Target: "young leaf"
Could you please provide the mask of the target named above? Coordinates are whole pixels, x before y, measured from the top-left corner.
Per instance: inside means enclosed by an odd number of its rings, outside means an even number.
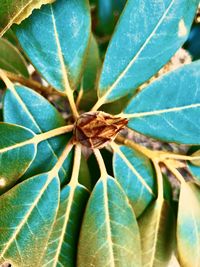
[[[28,78],[29,76],[26,63],[24,59],[20,53],[10,42],[5,39],[1,38],[0,41],[0,69],[2,69],[21,75]]]
[[[135,90],[140,85],[147,80],[159,70],[162,66],[166,64],[179,47],[180,48],[187,38],[195,13],[199,0],[192,1],[190,0],[165,0],[154,2],[147,0],[128,0],[123,13],[120,18],[113,37],[109,45],[104,62],[99,84],[99,95],[102,99],[104,103],[113,101]],[[164,46],[167,49],[159,49]]]
[[[0,197],[0,208],[1,212],[0,221],[0,265],[5,261],[10,262],[12,266],[29,267],[41,266],[40,261],[45,249],[56,214],[59,196],[59,181],[57,177],[52,177],[48,172],[34,177],[21,183]]]
[[[100,267],[105,266],[113,266],[120,267],[118,266],[141,267],[141,252],[139,231],[135,216],[124,193],[116,181],[112,177],[108,177],[99,180],[94,189],[91,196],[85,213],[81,231],[78,249],[78,261],[77,266],[85,267],[92,266]]]
[[[163,76],[151,84],[134,98],[130,102],[126,109],[124,111],[124,116],[130,118],[128,125],[131,128],[146,135],[152,136],[152,137],[166,141],[187,144],[200,144],[200,70],[200,61],[196,61],[168,74]]]
[[[65,125],[65,122],[61,115],[45,98],[41,96],[37,93],[25,87],[21,86],[14,86],[16,87],[7,89],[4,98],[4,121],[21,125],[30,129],[37,134],[43,133],[48,131]],[[41,173],[48,171],[54,166],[57,161],[59,156],[62,152],[69,139],[70,134],[66,134],[61,136],[55,137],[43,142],[38,145],[38,151],[35,160],[26,174],[25,178]],[[69,155],[66,160],[63,166],[60,170],[59,175],[61,182],[68,177],[71,170],[70,167],[71,159],[72,155]]]
[[[171,258],[174,242],[173,243],[174,231],[174,223],[172,211],[169,205],[166,200],[162,199],[158,199],[152,203],[150,207],[146,210],[139,220],[139,224],[141,236],[142,244],[142,258],[143,266],[152,267],[167,267]]]
[[[60,206],[58,211],[56,220],[48,242],[47,248],[44,255],[43,262],[43,267],[59,266],[63,266],[74,267],[76,264],[76,258],[78,238],[80,229],[81,222],[87,199],[88,199],[88,192],[83,186],[79,185],[75,187],[68,185],[61,191]]]
[[[1,5],[0,12],[0,36],[1,36],[15,23],[19,24],[19,23],[30,15],[35,8],[40,8],[42,4],[45,4],[53,2],[54,0],[27,0],[20,1],[18,0],[14,0],[10,1],[0,0],[0,7]]]
[[[149,159],[134,150],[124,146],[121,146],[119,150],[115,151],[113,161],[114,175],[120,184],[127,196],[135,212],[137,217],[141,214],[144,210],[155,197],[156,196],[155,183],[156,179],[155,178],[155,173],[151,163]]]
[[[200,202],[200,189],[195,185],[190,183],[188,184],[182,184],[180,193],[178,213],[177,232],[177,241],[178,253],[181,266],[186,267],[199,267],[200,259],[200,208],[199,204]]]
[[[39,10],[35,10],[32,15],[18,26],[14,28],[16,34],[22,47],[29,57],[33,64],[49,83],[57,89],[64,92],[68,86],[67,75],[73,87],[78,83],[82,70],[84,60],[89,42],[90,32],[90,13],[88,1],[86,0],[79,1],[75,0],[65,1],[67,0],[59,0],[51,5],[45,5]]]
[[[1,135],[0,142],[0,192],[4,191],[4,190],[12,185],[23,175],[30,165],[34,159],[36,152],[36,145],[33,143],[26,143],[34,137],[34,133],[26,128],[15,125],[4,123],[0,123],[0,137]],[[22,146],[17,146],[23,142],[25,144]]]

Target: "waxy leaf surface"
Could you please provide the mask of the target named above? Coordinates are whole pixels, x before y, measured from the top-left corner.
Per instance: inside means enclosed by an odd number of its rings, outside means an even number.
[[[8,187],[12,185],[23,175],[30,165],[34,158],[36,154],[36,145],[33,143],[25,143],[30,140],[35,136],[33,132],[23,127],[15,125],[4,123],[0,123],[0,192],[4,191]],[[22,147],[18,145],[23,144]]]
[[[163,199],[158,199],[152,203],[150,207],[143,213],[139,220],[139,224],[141,236],[142,244],[142,260],[143,266],[150,267],[167,267],[171,258],[172,253],[173,249],[174,227],[174,223],[173,216],[171,208],[167,202]]]
[[[176,51],[186,41],[199,1],[197,0],[163,0],[159,1],[139,0],[128,0],[124,10],[120,18],[114,34],[109,45],[105,58],[99,84],[99,96],[105,98],[105,102],[111,102],[131,92],[133,93],[137,87],[154,75],[162,66],[166,64]]]
[[[4,98],[4,121],[21,125],[30,129],[36,134],[40,134],[65,125],[65,122],[60,113],[43,97],[37,93],[25,87],[21,86],[14,86],[16,87],[7,89]],[[69,134],[64,135],[52,138],[43,142],[38,145],[38,151],[35,160],[26,174],[25,177],[29,177],[40,173],[48,171],[54,166],[63,150],[69,140]],[[59,175],[61,182],[63,182],[65,178],[69,176],[71,159],[71,153],[67,158],[63,166],[60,170]]]
[[[17,49],[17,48],[12,45],[8,40],[1,38],[0,41],[0,69],[3,69],[11,72],[17,74],[21,75],[27,78],[29,77],[29,73],[28,72],[26,63],[23,57]]]
[[[114,155],[113,161],[114,175],[126,194],[135,212],[137,217],[141,214],[144,210],[155,197],[156,196],[155,183],[156,179],[155,178],[155,173],[150,160],[141,154],[130,148],[121,145],[119,153],[115,152]]]
[[[85,56],[89,42],[90,32],[90,18],[89,5],[87,0],[77,1],[79,0],[72,0],[68,1],[64,0],[59,0],[52,4],[43,6],[40,10],[35,10],[31,16],[14,29],[17,36],[22,47],[27,54],[33,64],[48,82],[57,89],[64,92],[67,86],[67,75],[68,77],[73,88],[78,83],[81,73]]]
[[[40,264],[41,258],[44,252],[56,214],[59,200],[59,181],[57,177],[52,177],[48,172],[34,177],[19,184],[0,197],[0,208],[1,212],[0,221],[0,265],[5,261],[10,262],[12,266],[29,267],[41,266]]]
[[[110,177],[106,179],[100,179],[93,190],[86,209],[80,235],[78,250],[78,266],[83,267],[94,266],[98,267],[107,266],[119,267],[123,266],[132,267],[141,267],[141,252],[139,231],[135,216],[126,196],[116,180]]]
[[[15,23],[19,24],[19,23],[30,15],[35,8],[39,8],[42,6],[41,5],[53,2],[55,0],[24,0],[18,1],[20,0],[15,0],[9,1],[1,0],[0,3],[0,36],[1,36]]]
[[[188,184],[182,184],[180,193],[179,202],[178,214],[177,231],[177,241],[178,253],[180,261],[182,267],[199,267],[200,259],[200,204],[199,206],[200,200],[200,188],[195,185],[190,183]]]
[[[181,143],[186,144],[200,144],[200,61],[192,63],[161,77],[150,85],[131,100],[124,112],[129,119],[128,127],[129,127],[141,133],[164,141]]]
[[[46,251],[44,255],[42,267],[61,266],[73,267],[76,266],[76,259],[78,239],[79,235],[81,222],[87,200],[89,195],[87,190],[83,186],[79,185],[73,187],[70,185],[68,185],[61,190],[60,204],[55,223],[49,239]]]

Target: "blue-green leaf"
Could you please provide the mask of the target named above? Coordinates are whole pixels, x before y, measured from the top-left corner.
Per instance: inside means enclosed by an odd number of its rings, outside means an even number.
[[[86,54],[89,41],[90,31],[90,18],[89,5],[87,0],[77,1],[79,0],[72,0],[68,1],[64,0],[57,0],[54,4],[44,6],[39,10],[35,10],[29,18],[24,21],[18,26],[14,28],[16,34],[22,47],[27,54],[33,64],[48,82],[57,89],[64,92],[66,90],[67,82],[67,75],[73,87],[76,85],[80,77],[83,65],[85,54]]]
[[[12,45],[8,40],[1,38],[0,41],[0,68],[14,73],[17,74],[21,75],[25,77],[29,77],[29,73],[28,72],[26,63],[23,57],[15,46]]]
[[[127,199],[123,191],[117,182],[117,181],[110,177],[99,180],[92,193],[87,206],[81,230],[78,249],[78,261],[77,266],[81,267],[96,266],[94,267],[110,266],[114,266],[118,267],[122,266],[137,267],[141,267],[141,252],[139,231],[135,216]]]
[[[186,267],[199,267],[200,259],[200,204],[199,206],[200,200],[200,188],[195,185],[190,183],[188,184],[182,184],[180,193],[178,213],[177,232],[177,241],[178,253],[181,266]]]
[[[5,194],[0,197],[0,208],[1,212],[0,221],[0,265],[5,261],[10,262],[12,266],[29,267],[41,266],[40,262],[45,249],[56,214],[59,198],[59,179],[51,176],[49,172],[44,174],[39,175],[27,180],[16,186]]]
[[[0,123],[0,194],[12,185],[23,175],[30,165],[34,159],[36,154],[36,144],[29,142],[35,135],[34,133],[26,128],[20,126],[4,123]]]
[[[187,38],[195,13],[199,0],[164,0],[160,1],[138,0],[128,0],[123,13],[120,18],[113,37],[108,48],[103,66],[102,72],[99,85],[99,96],[103,98],[103,103],[113,101],[131,92],[133,93],[137,87],[154,75],[162,66],[166,64],[179,47],[180,48]]]
[[[126,109],[124,111],[124,116],[129,118],[128,128],[129,127],[143,134],[166,141],[188,144],[200,144],[200,60],[185,66],[162,77],[151,84],[134,98],[130,102]]]
[[[117,151],[119,152],[115,151],[113,161],[114,175],[123,189],[127,196],[135,212],[137,217],[138,217],[156,196],[155,183],[156,179],[155,178],[155,174],[154,169],[149,159],[133,149],[123,146]]]
[[[48,242],[47,248],[44,255],[43,260],[43,267],[59,266],[63,266],[72,267],[76,266],[76,260],[77,246],[80,228],[82,218],[87,200],[89,195],[87,190],[83,186],[79,185],[73,187],[70,185],[68,185],[61,191],[60,204],[55,223]]]
[[[43,133],[48,131],[65,125],[65,122],[60,113],[43,97],[37,93],[25,87],[21,86],[15,86],[12,90],[12,88],[7,89],[4,98],[4,121],[21,125],[30,129],[37,134]],[[69,140],[69,133],[61,136],[55,137],[43,142],[38,145],[38,149],[36,157],[25,176],[25,178],[41,173],[48,171],[54,166],[63,150]],[[64,182],[64,179],[69,176],[70,173],[71,153],[67,158],[63,166],[60,170],[59,175],[61,182]]]

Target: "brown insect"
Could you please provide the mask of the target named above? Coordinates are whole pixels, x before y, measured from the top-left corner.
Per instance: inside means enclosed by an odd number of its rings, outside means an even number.
[[[114,139],[119,131],[124,128],[128,121],[126,118],[116,117],[106,113],[99,111],[95,112],[90,112],[82,114],[77,120],[75,124],[74,133],[74,137],[76,142],[78,142],[87,147],[92,148],[101,148],[105,146],[106,144]]]

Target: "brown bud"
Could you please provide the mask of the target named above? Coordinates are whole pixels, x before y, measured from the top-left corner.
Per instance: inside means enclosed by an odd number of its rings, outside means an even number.
[[[128,122],[129,121],[125,118],[116,117],[106,113],[99,111],[97,112],[90,112],[82,114],[77,120],[75,124],[74,133],[75,141],[78,142],[87,147],[94,148],[101,148],[105,146],[108,142],[114,139],[119,131],[124,128],[124,127]]]

